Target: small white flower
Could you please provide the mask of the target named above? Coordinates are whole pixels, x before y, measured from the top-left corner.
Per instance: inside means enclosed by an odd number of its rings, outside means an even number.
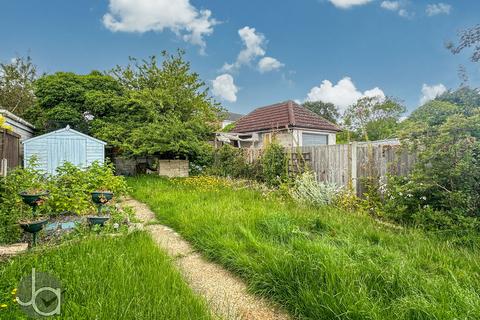
[[[116,231],[119,227],[119,224],[118,223],[114,223],[113,226],[113,227]]]
[[[426,201],[427,200],[426,196],[422,196],[421,199],[421,200]]]

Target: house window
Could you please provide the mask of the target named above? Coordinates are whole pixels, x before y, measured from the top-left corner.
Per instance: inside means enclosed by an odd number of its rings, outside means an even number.
[[[328,145],[328,135],[326,134],[302,133],[302,145],[305,146]]]

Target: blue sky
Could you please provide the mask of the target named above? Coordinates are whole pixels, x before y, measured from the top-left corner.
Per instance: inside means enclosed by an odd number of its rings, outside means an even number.
[[[94,69],[107,70],[118,64],[127,64],[128,56],[145,57],[166,50],[186,49],[191,65],[212,88],[218,100],[231,111],[245,113],[256,107],[290,99],[301,101],[319,99],[336,103],[342,108],[364,95],[387,95],[403,100],[410,110],[444,90],[458,86],[457,68],[461,63],[467,67],[472,85],[480,85],[480,66],[468,61],[469,51],[455,57],[444,48],[445,41],[455,40],[458,30],[480,23],[480,0],[385,1],[379,0],[268,0],[254,1],[186,0],[88,0],[76,1],[54,0],[0,0],[0,61],[8,61],[17,54],[22,55],[30,54],[42,72],[69,71],[85,74]]]

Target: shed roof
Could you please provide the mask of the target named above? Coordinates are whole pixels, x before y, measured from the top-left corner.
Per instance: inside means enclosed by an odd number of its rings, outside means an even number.
[[[337,132],[342,131],[339,127],[309,110],[292,101],[287,101],[255,109],[252,112],[238,120],[233,131],[239,133],[252,132],[264,130],[288,128],[301,128],[317,130],[321,130]]]
[[[106,145],[107,143],[103,141],[90,136],[80,132],[73,129],[68,125],[65,128],[57,130],[38,136],[28,139],[22,142],[24,144],[43,138],[50,136],[52,136],[59,133],[68,131],[96,142]]]
[[[0,114],[6,116],[4,117],[9,118],[30,128],[33,129],[35,129],[34,125],[33,125],[27,121],[20,117],[5,109],[0,109]]]

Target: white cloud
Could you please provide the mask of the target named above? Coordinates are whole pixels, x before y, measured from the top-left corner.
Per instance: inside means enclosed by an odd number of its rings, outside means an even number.
[[[426,12],[427,15],[429,16],[433,16],[441,14],[450,14],[452,7],[451,5],[443,3],[439,3],[435,4],[431,4],[427,5]]]
[[[260,72],[263,73],[275,70],[282,68],[285,65],[276,59],[271,57],[264,57],[259,61],[258,66]]]
[[[260,33],[256,33],[255,28],[251,28],[247,26],[237,31],[244,44],[245,48],[241,50],[237,58],[237,62],[242,65],[243,64],[247,64],[251,62],[255,58],[259,56],[265,56],[265,51],[263,47],[265,46],[265,39],[264,35]]]
[[[233,63],[225,63],[221,70],[224,72],[232,72],[244,65],[249,65],[259,57],[263,57],[258,63],[259,71],[263,73],[281,68],[285,65],[273,57],[265,57],[266,51],[265,49],[267,40],[264,35],[256,31],[256,29],[246,26],[243,28],[238,30],[238,33],[243,43],[243,48],[239,53],[235,62]]]
[[[406,18],[412,17],[413,15],[414,14],[410,14],[406,9],[400,9],[398,12],[399,16]]]
[[[236,102],[237,98],[236,94],[237,94],[238,90],[237,86],[234,84],[234,80],[232,76],[228,74],[223,74],[218,76],[215,80],[212,80],[212,84],[213,88],[212,91],[214,95],[226,101],[231,102]]]
[[[439,84],[430,86],[426,84],[423,84],[422,89],[422,95],[420,99],[420,105],[422,105],[436,98],[441,95],[447,91],[447,89],[443,84]]]
[[[339,8],[343,9],[347,9],[354,6],[363,5],[368,3],[372,1],[373,0],[329,0],[333,5]]]
[[[368,90],[365,91],[362,97],[378,98],[378,100],[383,101],[387,98],[386,97],[384,93],[380,88],[376,87],[375,88]]]
[[[402,0],[400,1],[383,1],[380,5],[383,9],[399,13],[398,14],[398,15],[404,18],[412,18],[415,14],[410,12],[406,9],[405,10],[406,2]]]
[[[400,9],[400,3],[397,1],[383,1],[381,4],[381,8],[392,11],[396,11]]]
[[[200,47],[202,52],[206,45],[204,37],[213,33],[213,28],[218,22],[212,18],[210,10],[199,10],[190,4],[190,0],[177,0],[173,1],[165,0],[109,0],[109,8],[107,13],[103,17],[103,24],[110,30],[116,32],[135,32],[142,33],[150,31],[156,31],[160,32],[169,29],[184,40]]]
[[[377,97],[381,100],[385,99],[385,93],[378,87],[362,92],[357,89],[355,85],[349,77],[345,77],[336,84],[334,85],[331,81],[327,80],[322,81],[321,85],[312,88],[307,96],[307,101],[320,101],[333,103],[343,111],[349,106],[357,102],[360,98],[367,97]]]
[[[251,63],[255,58],[260,57],[265,55],[265,49],[264,49],[266,40],[264,35],[255,31],[257,29],[246,26],[243,28],[238,30],[238,33],[243,43],[243,48],[238,55],[236,60],[233,64],[225,63],[221,70],[229,72],[239,68],[243,65],[247,65]]]

